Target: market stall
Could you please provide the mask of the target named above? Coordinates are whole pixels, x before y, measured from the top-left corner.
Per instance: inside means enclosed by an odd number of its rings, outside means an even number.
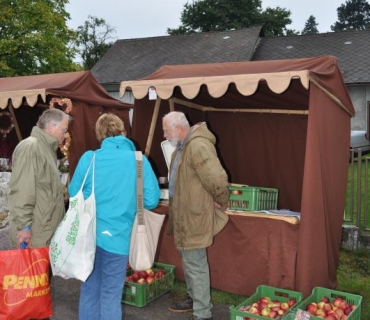
[[[72,173],[82,153],[89,149],[95,149],[99,146],[95,136],[95,122],[102,113],[109,112],[116,114],[124,121],[127,132],[130,134],[129,111],[132,106],[111,97],[92,75],[90,71],[74,72],[5,78],[0,78],[0,157],[10,158],[17,143],[28,136],[43,111],[50,106],[53,97],[58,102],[68,101],[73,106],[67,110],[73,118],[69,130],[71,138],[68,156],[70,169]]]
[[[212,287],[243,294],[252,294],[258,285],[263,284],[296,290],[308,295],[315,286],[335,288],[341,238],[341,230],[345,200],[349,144],[350,120],[355,112],[335,58],[326,56],[316,58],[289,60],[170,66],[165,66],[142,80],[121,82],[120,95],[131,89],[135,98],[132,138],[146,152],[159,176],[167,176],[167,169],[160,146],[163,139],[161,117],[171,110],[185,111],[192,124],[205,120],[217,138],[217,147],[221,161],[228,173],[230,182],[277,188],[279,192],[278,208],[301,212],[300,224],[293,225],[283,221],[250,217],[232,216],[228,225],[215,239],[214,245],[209,249],[211,270]],[[178,255],[169,236],[164,235],[159,250],[159,261],[179,265]]]

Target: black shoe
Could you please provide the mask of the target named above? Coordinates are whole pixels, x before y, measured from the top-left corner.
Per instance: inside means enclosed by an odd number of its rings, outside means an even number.
[[[175,302],[170,305],[169,309],[170,311],[179,313],[192,312],[193,310],[193,300],[191,297],[187,296],[184,301],[179,302]]]
[[[212,320],[212,317],[208,318],[202,318],[192,315],[194,316],[192,316],[187,320]]]

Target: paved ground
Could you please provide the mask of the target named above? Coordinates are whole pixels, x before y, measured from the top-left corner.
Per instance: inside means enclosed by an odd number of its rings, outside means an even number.
[[[53,318],[55,320],[78,320],[78,303],[80,283],[79,281],[71,279],[69,280],[65,280],[59,277],[53,277],[51,281],[54,313]],[[122,308],[124,315],[123,320],[168,320],[172,319],[185,320],[191,316],[191,313],[181,314],[176,314],[169,311],[168,307],[174,299],[174,296],[168,293],[140,308],[128,305],[122,304]],[[215,305],[213,311],[213,320],[225,320],[230,319],[229,306],[227,305]],[[8,227],[0,229],[0,250],[5,250],[10,248],[8,240]]]

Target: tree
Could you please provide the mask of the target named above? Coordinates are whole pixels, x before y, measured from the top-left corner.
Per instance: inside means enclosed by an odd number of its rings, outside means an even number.
[[[267,8],[266,11],[262,11],[261,0],[198,0],[191,3],[186,3],[181,14],[181,20],[182,24],[179,28],[173,29],[168,28],[167,33],[171,35],[180,34],[186,34],[198,32],[223,31],[225,30],[249,28],[254,26],[265,25],[265,30],[268,35],[283,35],[286,30],[285,26],[291,23],[290,16],[291,12],[278,7],[275,9]]]
[[[83,67],[85,70],[89,70],[98,62],[111,46],[114,43],[108,41],[115,38],[111,34],[115,32],[115,29],[111,27],[106,23],[104,19],[100,19],[96,17],[88,16],[89,20],[85,21],[84,26],[79,26],[77,30],[77,35],[78,33],[76,44],[78,48],[83,63]]]
[[[337,31],[352,30],[361,30],[370,29],[370,4],[365,0],[348,0],[343,4],[337,8],[338,21],[331,26],[331,30],[337,32]]]
[[[265,36],[282,36],[287,34],[287,32],[291,33],[295,32],[286,28],[286,25],[288,25],[293,21],[289,18],[292,12],[283,8],[278,7],[274,9],[267,6],[267,9],[261,13],[260,21],[264,26]]]
[[[301,33],[302,34],[318,34],[319,32],[317,28],[318,24],[317,22],[316,24],[316,18],[312,15],[310,15],[307,21],[306,20],[305,26]]]
[[[69,45],[75,38],[75,32],[67,27],[66,22],[70,17],[65,10],[65,4],[69,1],[65,0],[0,0],[1,15],[0,16],[0,77],[6,77],[37,74],[54,73],[75,70],[76,67],[73,63],[75,52]]]

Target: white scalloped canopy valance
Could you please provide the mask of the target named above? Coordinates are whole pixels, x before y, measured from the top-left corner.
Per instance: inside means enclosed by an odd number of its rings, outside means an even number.
[[[22,90],[14,91],[0,92],[0,109],[4,109],[8,107],[9,100],[11,100],[12,104],[14,108],[19,108],[22,104],[23,99],[24,97],[28,105],[32,107],[35,106],[38,100],[38,98],[39,94],[44,102],[46,101],[46,90],[44,89],[35,89],[33,90]]]
[[[149,87],[155,87],[156,92],[158,97],[162,99],[169,99],[172,97],[175,87],[179,87],[183,95],[188,99],[194,99],[198,94],[202,85],[206,85],[210,95],[215,98],[223,96],[227,91],[230,84],[234,83],[239,93],[245,96],[249,96],[255,93],[258,87],[260,81],[265,81],[272,92],[279,94],[283,93],[289,86],[292,79],[299,79],[305,89],[309,89],[309,70],[303,70],[301,71],[294,71],[273,73],[247,74],[207,77],[192,77],[184,78],[143,80],[129,81],[123,81],[120,85],[120,96],[123,96],[127,90],[131,90],[136,99],[143,99],[148,93]]]

